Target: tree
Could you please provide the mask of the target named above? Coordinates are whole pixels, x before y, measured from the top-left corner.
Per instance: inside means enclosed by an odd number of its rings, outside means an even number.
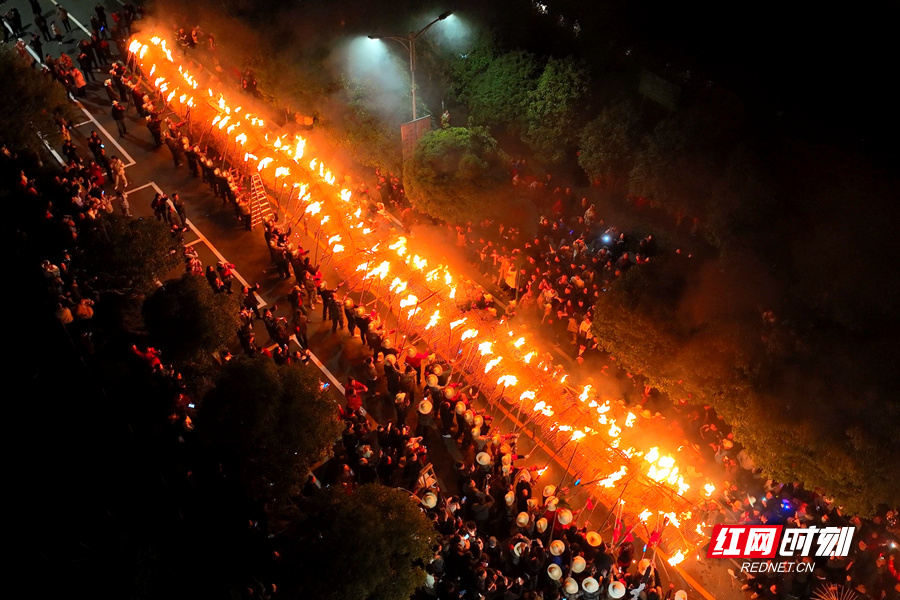
[[[582,114],[587,97],[589,81],[589,72],[585,65],[570,57],[565,59],[549,59],[544,67],[535,87],[528,95],[527,118],[528,125],[523,138],[538,158],[546,162],[558,163],[565,159],[576,140],[583,121]]]
[[[470,124],[478,126],[500,126],[515,134],[521,135],[527,128],[527,114],[530,95],[537,86],[540,64],[534,55],[524,52],[516,51],[500,55],[490,63],[486,70],[478,74],[470,84],[467,91],[467,100],[470,110]]]
[[[144,301],[143,308],[143,317],[152,341],[164,351],[167,359],[176,362],[208,362],[214,353],[232,341],[240,324],[238,304],[234,296],[214,293],[205,278],[185,273],[181,278],[169,280]]]
[[[84,254],[85,271],[94,279],[93,284],[98,291],[125,294],[147,294],[156,289],[158,281],[181,264],[182,250],[165,225],[154,219],[130,219],[113,215],[101,215],[95,221],[82,228],[79,238],[79,245]]]
[[[430,132],[421,138],[413,155],[404,166],[404,181],[408,196],[418,209],[432,216],[454,222],[478,220],[502,211],[503,201],[509,193],[508,158],[485,128],[455,128],[442,129]]]
[[[640,122],[638,114],[631,102],[623,102],[604,109],[597,118],[587,124],[579,134],[579,150],[578,163],[592,181],[604,181],[608,187],[615,188],[627,177],[634,163],[634,156],[639,146],[639,139],[638,135]]]
[[[279,367],[271,360],[263,357],[251,358],[242,357],[229,362],[218,375],[213,389],[205,396],[197,418],[198,431],[211,449],[221,460],[227,472],[252,498],[282,506],[306,480],[310,467],[327,455],[341,430],[335,405],[327,393],[321,389],[317,375],[311,367],[294,364]]]
[[[42,139],[53,147],[62,143],[61,131],[56,121],[59,116],[74,121],[74,113],[63,88],[54,79],[34,68],[9,46],[0,48],[0,78],[4,83],[0,92],[0,141],[12,150],[39,152],[43,145]]]
[[[407,491],[369,483],[348,494],[343,488],[323,489],[300,505],[301,516],[294,520],[283,538],[287,545],[283,552],[287,572],[292,576],[286,588],[287,597],[332,600],[355,598],[370,600],[408,600],[425,581],[425,567],[433,556],[433,546],[437,539],[437,532]]]

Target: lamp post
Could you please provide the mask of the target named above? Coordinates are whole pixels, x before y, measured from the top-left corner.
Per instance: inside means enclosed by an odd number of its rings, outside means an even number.
[[[415,46],[416,40],[435,24],[439,21],[444,20],[452,14],[452,11],[447,11],[441,15],[417,32],[410,32],[407,37],[389,36],[381,36],[369,35],[368,38],[372,40],[379,40],[388,39],[396,41],[403,45],[409,53],[409,60],[411,76],[412,116],[412,120],[416,120],[417,116],[416,101],[416,86],[415,82],[416,60],[416,53]]]

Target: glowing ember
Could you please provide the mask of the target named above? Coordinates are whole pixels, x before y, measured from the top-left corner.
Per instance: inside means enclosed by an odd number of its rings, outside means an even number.
[[[336,244],[333,248],[333,252],[336,253],[342,252],[344,250],[344,246],[339,244]]]
[[[221,129],[219,130],[223,129],[226,124],[230,119],[231,117],[227,115],[219,122],[218,128]]]
[[[247,135],[243,133],[241,133],[235,137],[235,143],[239,143],[243,146],[245,143],[247,139]]]
[[[421,309],[417,307],[408,311],[408,318],[411,319],[422,310]]]
[[[481,355],[482,356],[493,354],[492,346],[492,342],[488,341],[479,344],[478,348]]]
[[[257,169],[259,170],[257,171],[262,171],[266,166],[274,160],[270,157],[267,157],[260,160]]]
[[[649,463],[654,463],[659,457],[658,448],[654,447],[645,455],[644,459]]]
[[[525,343],[525,339],[524,337],[520,337],[513,343],[514,347],[519,348]]]
[[[437,323],[440,317],[440,313],[439,310],[435,310],[435,311],[430,318],[428,324],[426,325],[425,330],[428,330],[434,327]]]
[[[177,90],[178,89],[174,90],[168,95],[166,99],[166,103],[170,103],[173,97],[175,96]]]
[[[598,481],[598,485],[602,485],[604,487],[611,488],[615,486],[616,482],[620,480],[627,472],[627,467],[623,465],[619,470],[611,474],[599,482]]]
[[[140,49],[141,45],[137,40],[133,40],[129,46],[128,47],[129,51],[133,53],[135,53]]]
[[[467,317],[459,320],[451,322],[449,326],[449,327],[451,331],[460,325],[465,323],[467,321]]]
[[[568,374],[564,374],[560,379],[560,383],[563,385],[569,376]]]
[[[664,513],[664,516],[668,518],[670,522],[676,526],[676,527],[680,527],[680,522],[675,513],[674,512],[670,512],[668,513]]]
[[[427,260],[419,257],[418,255],[415,255],[412,260],[414,264],[416,269],[421,270],[427,265]]]
[[[578,430],[576,430],[572,433],[571,440],[573,441],[577,441],[585,437],[586,434],[582,431]]]
[[[496,366],[500,361],[501,363],[503,356],[495,358],[487,363],[484,370],[485,374],[491,371],[495,365]]]
[[[706,494],[707,497],[709,497],[715,492],[716,488],[716,486],[710,483],[707,483],[704,487]]]
[[[327,244],[329,246],[333,244],[334,243],[338,242],[342,239],[340,235],[335,235],[328,239]]]
[[[529,390],[522,393],[519,399],[521,401],[528,399],[532,400],[535,399],[536,395],[534,391]]]
[[[293,157],[293,161],[297,162],[303,157],[306,141],[297,135],[296,140],[296,144]]]
[[[676,554],[669,558],[667,562],[671,565],[675,566],[683,562],[685,558],[684,554],[680,550]]]
[[[454,299],[456,295],[456,286],[454,286],[450,288],[449,298],[452,299]]]
[[[636,419],[636,415],[632,414],[634,413],[629,412],[626,418],[625,425],[627,427],[632,428],[634,425]]]
[[[654,514],[648,509],[646,509],[640,513],[639,517],[640,521],[646,523],[648,518]]]
[[[317,162],[317,159],[313,158],[310,163],[310,168],[311,170],[315,170]]]
[[[321,203],[317,201],[308,205],[305,210],[304,214],[314,215],[319,213],[321,209]]]
[[[244,160],[246,162],[251,159],[256,160],[258,160],[258,158],[254,155],[250,153],[245,153]]]
[[[479,331],[475,329],[471,329],[466,331],[462,334],[461,339],[463,341],[474,338],[478,335]]]
[[[621,432],[621,428],[616,425],[616,420],[610,420],[610,427],[608,433],[609,437],[617,438]]]
[[[411,294],[405,299],[401,299],[400,304],[400,309],[404,308],[408,306],[412,306],[418,303],[418,298]]]
[[[516,377],[512,375],[507,375],[499,377],[497,381],[497,385],[504,385],[504,387],[513,386],[517,385],[518,382]]]
[[[350,190],[345,189],[340,192],[341,199],[346,202],[350,200],[352,194]]]
[[[407,241],[405,237],[400,237],[397,242],[393,244],[388,246],[389,249],[397,251],[398,256],[403,256],[406,252],[406,243]]]
[[[182,94],[179,98],[179,102],[183,104],[184,104],[187,99],[187,94]]]
[[[523,362],[528,365],[536,353],[536,351],[532,351],[527,354],[523,357]]]
[[[276,178],[290,175],[290,171],[289,168],[283,167],[277,167],[275,171],[275,176]]]
[[[592,389],[592,385],[588,384],[586,384],[579,398],[580,401],[585,402],[589,396],[590,393]]]

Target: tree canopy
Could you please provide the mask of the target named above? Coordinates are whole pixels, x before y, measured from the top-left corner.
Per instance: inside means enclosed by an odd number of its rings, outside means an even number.
[[[291,580],[285,591],[290,598],[316,598],[324,600],[342,600],[348,598],[364,598],[368,600],[407,600],[424,584],[425,574],[424,568],[433,556],[432,548],[437,539],[437,533],[409,492],[369,483],[349,493],[344,488],[329,488],[321,490],[300,504],[300,513],[282,539],[288,545],[282,552]]]
[[[79,245],[84,254],[85,267],[99,292],[115,292],[125,294],[148,294],[157,288],[157,283],[173,269],[181,264],[181,249],[164,224],[154,219],[130,219],[111,214],[101,214],[94,222],[82,228],[79,240]]]
[[[404,166],[404,180],[408,196],[418,209],[432,216],[455,222],[477,220],[497,213],[502,210],[503,202],[509,193],[508,158],[485,128],[477,127],[470,128],[452,127],[430,132],[420,139],[414,154]]]
[[[578,163],[592,181],[601,181],[610,187],[615,187],[621,182],[626,180],[634,162],[634,155],[638,151],[640,142],[639,131],[640,119],[634,106],[629,102],[622,102],[603,109],[598,117],[588,123],[579,134],[579,150]]]
[[[520,135],[526,130],[528,123],[527,119],[530,96],[536,89],[541,68],[538,59],[530,53],[515,51],[502,54],[492,60],[484,71],[477,74],[469,84],[466,97],[470,108],[470,124],[477,126],[495,126]]]
[[[558,163],[565,159],[577,139],[578,133],[584,120],[582,115],[587,99],[590,78],[588,68],[583,64],[570,57],[565,59],[557,59],[551,58],[547,61],[534,89],[529,92],[526,116],[528,124],[523,139],[539,159],[551,163]]]
[[[280,506],[305,483],[310,467],[327,455],[341,430],[334,403],[320,387],[317,375],[309,367],[292,364],[277,367],[271,359],[242,357],[231,361],[220,371],[213,389],[205,396],[197,418],[198,430],[213,452],[220,457],[228,475],[234,478],[250,497]]]
[[[166,281],[164,285],[146,299],[143,305],[143,317],[150,334],[151,341],[165,352],[167,359],[176,362],[194,361],[204,363],[209,361],[214,353],[233,341],[240,323],[238,304],[234,296],[214,293],[205,278],[185,273],[182,277]]]
[[[0,142],[15,151],[29,150],[37,153],[43,146],[41,138],[53,147],[59,145],[62,140],[57,118],[74,119],[74,113],[65,91],[55,80],[29,65],[11,46],[0,48],[0,78],[5,82],[0,89]]]

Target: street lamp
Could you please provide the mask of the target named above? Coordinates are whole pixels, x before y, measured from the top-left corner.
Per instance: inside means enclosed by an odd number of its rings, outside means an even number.
[[[452,11],[447,11],[441,15],[417,32],[410,32],[407,37],[369,35],[368,38],[372,40],[379,40],[388,39],[396,41],[402,44],[409,51],[409,57],[411,76],[412,110],[413,120],[417,119],[416,100],[416,87],[415,83],[416,55],[415,46],[416,40],[435,24],[439,21],[444,20],[452,14]]]

